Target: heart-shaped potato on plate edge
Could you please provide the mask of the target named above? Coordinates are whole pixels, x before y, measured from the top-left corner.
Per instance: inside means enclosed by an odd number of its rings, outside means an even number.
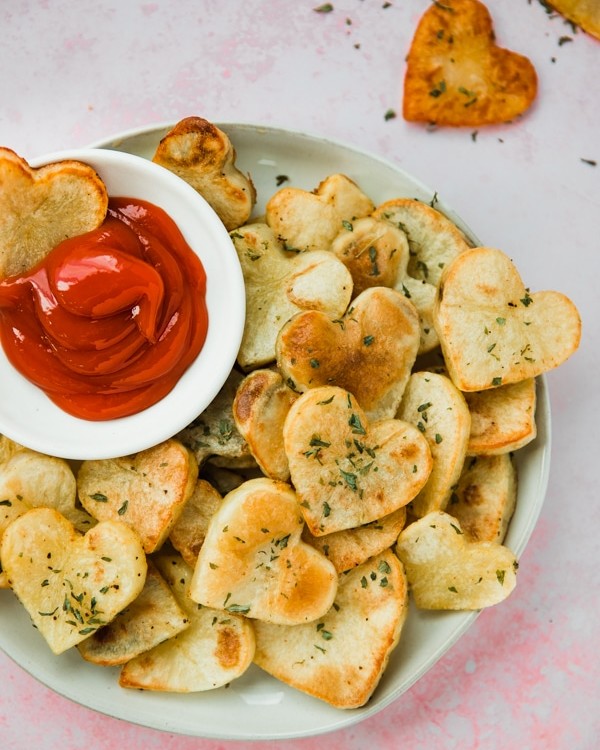
[[[0,225],[0,279],[27,271],[43,258],[61,241],[97,228],[104,220],[108,205],[108,196],[105,185],[92,167],[74,160],[65,160],[37,168],[31,168],[25,160],[9,149],[0,147],[0,202],[2,206],[2,221]]]
[[[578,349],[581,335],[581,320],[577,309],[571,300],[560,292],[553,291],[529,292],[509,257],[498,249],[479,247],[462,252],[446,269],[439,286],[434,311],[434,319],[448,371],[455,385],[463,391],[479,391],[532,378],[560,365]]]
[[[424,486],[432,470],[432,456],[427,440],[414,425],[395,419],[381,420],[370,424],[354,396],[341,388],[330,386],[310,390],[293,404],[284,424],[284,445],[289,463],[291,476],[307,526],[313,535],[319,536],[363,525],[380,518],[408,504]]]
[[[250,177],[245,175],[235,166],[236,152],[227,134],[215,125],[201,117],[187,117],[178,122],[161,140],[153,157],[153,161],[178,175],[204,197],[215,211],[227,229],[232,230],[246,222],[249,218],[256,200],[256,192]]]
[[[45,639],[54,653],[59,654],[80,642],[112,619],[138,596],[143,587],[147,569],[146,556],[136,533],[121,521],[106,521],[98,524],[83,536],[58,511],[48,508],[34,508],[12,522],[3,535],[1,548],[3,565],[11,587],[29,614],[34,624]]]
[[[277,340],[277,364],[288,385],[299,392],[318,387],[332,385],[341,387],[353,394],[370,419],[381,419],[394,417],[418,352],[420,337],[419,317],[415,308],[400,292],[383,287],[368,288],[360,294],[341,318],[335,319],[321,312],[311,311],[297,314],[282,327]]]
[[[256,641],[255,663],[263,669],[285,683],[342,709],[356,708],[365,704],[375,689],[387,664],[390,654],[398,642],[408,609],[407,583],[402,566],[392,552],[387,550],[340,577],[338,592],[332,608],[315,622],[290,627],[261,622],[255,623]]]
[[[202,605],[245,615],[252,618],[283,624],[296,624],[316,619],[330,608],[337,590],[337,572],[323,554],[301,540],[304,523],[297,496],[288,484],[266,478],[255,478],[247,481],[226,495],[211,521],[199,554],[190,588],[190,597]]]
[[[395,550],[404,565],[409,585],[417,607],[425,609],[466,610],[476,610],[496,604],[508,597],[516,585],[517,559],[510,549],[494,541],[472,541],[464,533],[457,519],[443,511],[433,511],[407,526],[400,534]]]

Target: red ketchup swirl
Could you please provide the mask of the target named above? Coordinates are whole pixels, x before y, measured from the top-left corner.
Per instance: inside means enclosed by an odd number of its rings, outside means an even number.
[[[137,413],[161,400],[174,386],[201,350],[207,334],[208,318],[205,299],[206,277],[202,263],[186,242],[173,220],[160,208],[148,202],[127,198],[110,198],[106,221],[96,230],[61,242],[32,270],[23,275],[10,277],[0,282],[0,337],[4,351],[15,368],[50,397],[61,409],[77,417],[97,421],[113,419]]]

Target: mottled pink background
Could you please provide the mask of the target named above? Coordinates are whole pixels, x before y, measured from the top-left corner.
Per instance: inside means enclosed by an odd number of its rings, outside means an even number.
[[[396,748],[593,750],[600,745],[600,669],[597,478],[599,307],[597,293],[600,223],[600,42],[548,15],[538,0],[488,0],[499,42],[531,57],[539,74],[539,96],[530,113],[518,123],[492,128],[433,131],[404,122],[400,116],[404,60],[414,27],[428,0],[345,0],[326,15],[313,12],[318,3],[304,0],[182,0],[178,2],[7,0],[0,5],[0,142],[28,158],[58,149],[84,145],[125,129],[197,114],[213,120],[263,123],[302,130],[342,140],[395,162],[441,193],[484,241],[516,257],[521,274],[537,288],[558,288],[577,302],[585,325],[581,349],[573,359],[548,377],[553,411],[553,447],[549,489],[541,517],[521,561],[518,588],[507,602],[483,613],[469,632],[408,692],[379,714],[349,729],[311,739],[252,743],[257,750],[275,746],[289,750]],[[55,695],[0,654],[0,747],[4,750],[32,748],[59,749],[229,750],[246,744],[172,736],[102,716]],[[385,119],[386,111],[394,110],[398,117]]]

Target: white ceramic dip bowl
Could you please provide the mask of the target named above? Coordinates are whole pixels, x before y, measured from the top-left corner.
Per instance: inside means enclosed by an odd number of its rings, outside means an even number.
[[[208,314],[208,331],[202,350],[170,392],[155,404],[131,416],[103,421],[91,421],[71,416],[52,402],[42,390],[23,377],[10,363],[0,347],[0,433],[27,447],[47,454],[69,459],[110,458],[138,452],[171,437],[188,424],[206,408],[222,387],[235,361],[243,331],[245,315],[244,282],[236,252],[226,229],[209,204],[187,183],[167,170],[141,157],[122,152],[89,148],[56,152],[31,161],[32,168],[68,159],[82,161],[94,168],[105,184],[110,197],[124,197],[144,200],[162,208],[176,224],[191,248],[199,257],[206,273],[206,302]]]

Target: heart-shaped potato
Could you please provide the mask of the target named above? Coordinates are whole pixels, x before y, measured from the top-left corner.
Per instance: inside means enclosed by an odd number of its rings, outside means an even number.
[[[444,2],[434,2],[424,13],[416,29],[408,55],[404,82],[403,115],[406,120],[454,126],[477,126],[510,121],[527,110],[537,95],[537,76],[534,66],[528,58],[496,45],[491,15],[485,5],[477,0],[444,0]]]
[[[503,542],[516,505],[517,495],[517,473],[510,454],[506,453],[499,455],[468,457],[458,482],[453,492],[447,510],[459,523],[464,533],[470,540],[483,541]]]
[[[0,462],[0,539],[5,528],[17,517],[33,507],[53,507],[65,516],[75,512],[76,494],[76,481],[72,470],[68,463],[63,460],[20,447],[5,461]]]
[[[0,543],[4,531],[12,521],[34,507],[51,507],[58,511],[84,533],[95,524],[95,520],[76,505],[76,480],[73,472],[67,461],[30,450],[3,437],[0,447]],[[7,587],[6,576],[2,574],[0,557],[0,588]]]
[[[285,187],[276,192],[268,201],[266,207],[266,221],[276,235],[284,244],[286,249],[298,252],[320,250],[325,251],[330,249],[331,243],[343,225],[370,214],[375,207],[369,197],[365,195],[355,182],[343,174],[331,174],[312,192],[293,187]]]
[[[480,247],[463,252],[446,269],[439,287],[434,312],[434,320],[449,374],[456,386],[463,391],[478,391],[531,378],[558,366],[574,353],[579,345],[581,334],[581,320],[577,309],[569,298],[557,291],[545,291],[532,294],[525,287],[517,270],[509,258],[499,249]]]
[[[256,223],[241,228],[231,234],[238,255],[244,276],[246,292],[246,321],[238,358],[241,368],[248,369],[267,364],[275,359],[275,342],[281,326],[293,315],[302,310],[318,310],[336,317],[341,316],[346,309],[352,294],[352,277],[341,261],[325,250],[308,253],[290,253],[266,224]]]
[[[92,516],[99,520],[120,520],[132,527],[138,534],[148,554],[160,548],[168,536],[187,500],[191,496],[197,480],[198,466],[191,452],[177,440],[171,439],[131,456],[108,459],[83,461],[78,473],[77,484],[80,501]]]
[[[412,511],[416,516],[421,517],[434,510],[444,509],[449,501],[452,490],[460,475],[465,460],[469,437],[471,420],[469,410],[463,395],[446,375],[429,372],[415,372],[410,377],[396,417],[415,425],[427,441],[433,458],[433,467],[427,482],[412,502]]]
[[[25,160],[9,149],[0,147],[0,202],[2,217],[0,224],[0,279],[27,271],[42,259],[57,245],[65,239],[96,229],[104,220],[108,205],[108,196],[105,185],[92,167],[74,160],[67,160],[50,164],[34,169]]]
[[[138,596],[143,587],[147,569],[146,557],[138,536],[124,523],[112,520],[99,523],[82,537],[58,511],[48,508],[34,508],[12,522],[4,533],[1,548],[3,566],[12,588],[54,653],[58,654],[77,644],[111,620]]]
[[[322,616],[330,607],[337,591],[337,574],[333,565],[319,552],[301,540],[304,523],[296,495],[288,484],[265,478],[250,479],[228,494],[211,520],[195,569],[190,588],[190,598],[205,606],[244,614],[252,618],[283,624],[296,624],[310,621]]]
[[[175,173],[194,188],[211,206],[229,231],[244,224],[250,216],[256,199],[256,192],[250,177],[245,175],[235,166],[236,152],[227,134],[213,124],[200,117],[187,117],[176,124],[161,140],[154,154],[153,161]]]
[[[491,541],[471,542],[463,532],[457,519],[443,511],[434,511],[407,526],[399,536],[396,549],[399,558],[404,564],[410,588],[417,607],[425,609],[464,610],[477,610],[496,604],[508,597],[516,585],[516,573],[518,565],[515,555],[505,546]]]
[[[387,515],[409,503],[426,483],[432,468],[431,452],[426,440],[415,426],[395,419],[383,420],[370,424],[354,396],[339,387],[329,386],[311,390],[299,398],[291,408],[284,426],[284,445],[288,458],[292,480],[308,527],[313,535],[320,536],[363,525]]]
[[[356,708],[365,704],[377,686],[388,662],[390,654],[398,642],[408,609],[407,583],[402,566],[391,551],[386,551],[341,576],[337,595],[333,608],[315,622],[291,627],[261,622],[255,623],[256,639],[255,663],[276,678],[293,687],[339,708],[346,709]]]
[[[420,333],[418,314],[414,306],[400,292],[382,287],[366,289],[357,297],[342,318],[336,319],[318,311],[309,311],[296,315],[282,328],[277,341],[277,363],[288,385],[300,392],[327,385],[335,385],[352,392],[370,419],[381,419],[394,417],[418,352]]]
[[[352,222],[347,222],[340,230],[331,245],[331,252],[343,262],[351,273],[353,281],[353,295],[357,296],[365,289],[376,286],[394,287],[398,277],[405,272],[409,259],[409,247],[406,234],[394,225],[372,216],[367,216]]]
[[[522,381],[478,392],[465,392],[465,398],[471,414],[471,429],[467,453],[472,456],[496,455],[518,450],[526,445],[536,437],[537,429],[535,418],[536,406],[536,382],[533,377]]]
[[[291,405],[297,399],[297,394],[284,383],[280,373],[273,370],[259,369],[249,374],[240,384],[237,390],[233,404],[233,414],[237,428],[247,442],[253,455],[264,474],[270,478],[285,481],[289,480],[289,467],[283,444],[283,426]]]
[[[155,559],[155,564],[170,588],[179,606],[186,613],[187,627],[183,631],[127,662],[122,668],[119,681],[121,687],[146,690],[185,693],[205,691],[225,685],[242,675],[251,664],[255,650],[255,639],[252,623],[243,616],[199,606],[189,598],[189,587],[193,571],[180,556],[160,552]]]

